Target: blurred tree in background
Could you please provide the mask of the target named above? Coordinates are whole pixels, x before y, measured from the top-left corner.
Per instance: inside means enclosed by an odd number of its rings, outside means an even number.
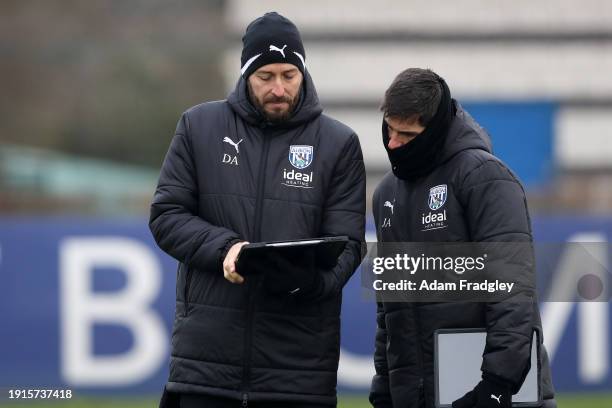
[[[0,143],[34,146],[122,162],[159,167],[181,112],[200,101],[225,98],[225,89],[219,63],[226,40],[222,0],[139,0],[79,1],[75,0],[35,1],[4,0],[0,4],[0,81],[2,91],[0,101]]]

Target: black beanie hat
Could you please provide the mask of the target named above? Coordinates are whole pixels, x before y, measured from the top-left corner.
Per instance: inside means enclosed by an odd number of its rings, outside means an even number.
[[[241,60],[241,74],[246,79],[255,71],[262,66],[275,63],[287,63],[295,65],[304,75],[305,67],[305,53],[300,34],[297,28],[290,20],[275,12],[269,12],[249,24],[242,39],[243,45]]]

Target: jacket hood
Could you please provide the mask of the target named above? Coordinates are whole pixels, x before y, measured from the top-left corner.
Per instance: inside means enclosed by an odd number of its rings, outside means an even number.
[[[471,149],[480,149],[492,154],[492,144],[488,134],[472,117],[468,112],[463,109],[459,102],[453,100],[456,110],[456,114],[452,121],[445,141],[439,159],[440,164],[446,162],[461,151]]]
[[[266,119],[255,107],[250,100],[247,81],[241,76],[235,88],[228,97],[228,102],[233,111],[245,121],[255,126],[273,126],[279,128],[293,128],[312,120],[321,114],[322,110],[312,78],[307,71],[305,71],[300,93],[299,101],[291,117],[285,122],[274,124],[270,124]]]

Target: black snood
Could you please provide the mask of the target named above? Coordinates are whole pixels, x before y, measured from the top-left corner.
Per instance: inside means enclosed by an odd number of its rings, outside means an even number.
[[[413,180],[428,174],[432,171],[437,164],[437,158],[442,149],[454,114],[453,102],[451,98],[450,91],[444,79],[438,77],[442,88],[442,94],[440,103],[435,114],[426,127],[425,130],[408,143],[400,147],[393,149],[388,149],[389,138],[387,125],[384,119],[382,125],[383,142],[392,166],[392,170],[396,177],[405,180]]]

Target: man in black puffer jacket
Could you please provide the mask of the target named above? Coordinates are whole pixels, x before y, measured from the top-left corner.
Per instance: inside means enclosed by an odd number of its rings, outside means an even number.
[[[150,228],[159,246],[178,261],[176,316],[173,329],[170,374],[161,406],[195,406],[218,407],[259,406],[274,407],[314,407],[335,406],[339,346],[341,290],[361,262],[365,213],[365,172],[359,140],[353,130],[323,114],[312,80],[306,68],[304,51],[297,27],[277,13],[268,13],[249,24],[243,39],[242,76],[227,100],[200,104],[183,113],[163,165],[151,209]],[[244,242],[288,240],[337,235],[348,236],[349,242],[333,267],[325,269],[305,260],[281,263],[261,273],[237,273],[235,259]]]
[[[533,277],[532,234],[524,190],[514,174],[492,154],[488,135],[451,96],[445,81],[430,70],[411,68],[399,74],[386,92],[383,104],[383,141],[393,167],[374,192],[373,209],[379,243],[392,242],[502,242],[521,243],[529,250],[525,257],[516,257],[503,266],[526,276]],[[556,407],[546,351],[543,345],[540,317],[533,284],[502,302],[451,302],[378,302],[375,360],[376,374],[372,382],[370,400],[375,408],[392,407],[431,408],[435,406],[434,391],[434,332],[439,329],[485,328],[487,332],[486,345],[483,352],[482,379],[471,392],[453,403],[454,408],[510,407],[512,394],[516,393],[522,384],[529,367],[531,344],[534,332],[538,334],[540,386],[544,407]]]

